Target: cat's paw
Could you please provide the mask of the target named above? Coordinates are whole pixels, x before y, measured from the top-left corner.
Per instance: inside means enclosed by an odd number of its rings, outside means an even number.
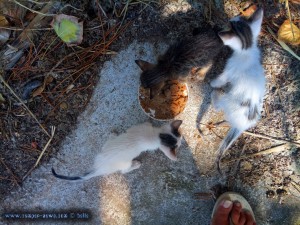
[[[117,136],[118,138],[119,133],[114,131],[111,131],[113,132],[109,134],[109,139],[112,140],[116,138]]]
[[[218,80],[214,79],[216,80],[212,80],[210,83],[210,86],[214,88],[218,88],[219,87],[219,83]]]
[[[131,163],[130,167],[122,169],[121,172],[124,174],[130,172],[139,168],[140,168],[141,164],[141,162],[137,160],[132,160]]]
[[[221,109],[221,102],[220,104],[221,95],[218,90],[214,90],[211,94],[211,102],[216,111],[220,111]]]
[[[132,170],[140,168],[141,164],[141,162],[137,160],[133,160],[132,163],[131,167],[132,169]]]
[[[216,77],[218,78],[216,78],[211,81],[210,82],[210,86],[214,88],[220,88],[227,84],[229,82],[227,77],[226,74],[222,74],[218,76]]]

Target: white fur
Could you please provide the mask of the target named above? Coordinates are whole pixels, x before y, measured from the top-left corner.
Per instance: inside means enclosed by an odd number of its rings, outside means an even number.
[[[164,126],[159,128],[154,127],[149,123],[144,123],[139,125],[131,127],[124,133],[118,136],[109,139],[104,145],[101,152],[97,155],[94,162],[93,171],[89,174],[81,178],[86,180],[92,177],[110,174],[119,171],[126,173],[131,171],[140,167],[140,163],[133,159],[140,155],[141,152],[148,150],[154,150],[158,149],[162,150],[164,154],[172,160],[176,160],[176,156],[171,153],[170,149],[162,145],[161,144],[159,136],[160,133],[166,133],[171,134],[171,128],[170,123]],[[177,143],[179,147],[181,143],[181,137],[179,137]]]
[[[221,74],[209,84],[214,88],[220,88],[230,82],[232,89],[227,93],[220,95],[217,90],[213,91],[212,96],[213,104],[217,110],[223,110],[225,114],[226,120],[230,123],[231,127],[236,128],[241,131],[243,131],[255,125],[259,119],[259,116],[252,120],[248,120],[248,107],[241,106],[241,103],[251,100],[252,105],[256,105],[259,113],[262,109],[262,103],[265,90],[265,80],[263,68],[260,62],[260,52],[257,46],[257,39],[260,30],[262,18],[262,12],[253,22],[250,26],[253,34],[253,43],[252,47],[245,50],[241,48],[241,42],[235,37],[224,40],[224,44],[230,46],[234,51],[233,55],[228,61],[222,74]]]
[[[259,10],[258,12],[253,19],[252,23],[250,25],[253,35],[253,36],[257,38],[259,35],[261,29],[261,25],[263,20],[263,10]]]
[[[221,36],[220,38],[221,38],[224,44],[225,45],[230,46],[233,50],[238,52],[240,51],[242,47],[242,43],[240,39],[239,38],[234,36],[234,37],[229,38],[225,38]]]

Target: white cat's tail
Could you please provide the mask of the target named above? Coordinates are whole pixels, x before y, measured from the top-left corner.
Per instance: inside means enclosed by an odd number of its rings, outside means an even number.
[[[52,170],[52,174],[56,177],[60,179],[63,179],[72,181],[87,180],[95,176],[97,175],[93,172],[88,173],[83,176],[68,176],[57,174],[54,169],[53,167]]]
[[[223,155],[226,151],[233,143],[242,133],[243,132],[236,128],[231,128],[224,139],[223,140],[220,145],[218,151],[218,155],[216,160],[217,168],[219,173],[222,174],[220,166],[220,162]]]

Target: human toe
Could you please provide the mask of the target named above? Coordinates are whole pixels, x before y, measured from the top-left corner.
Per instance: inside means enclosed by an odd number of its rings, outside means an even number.
[[[240,202],[234,202],[233,205],[231,213],[231,219],[234,224],[238,224],[240,219],[241,214],[242,206]]]
[[[256,222],[255,222],[253,217],[250,212],[246,211],[245,213],[246,221],[245,225],[256,225]]]
[[[217,207],[217,208],[213,216],[211,225],[229,225],[230,212],[231,212],[233,206],[233,202],[228,200],[223,200]]]

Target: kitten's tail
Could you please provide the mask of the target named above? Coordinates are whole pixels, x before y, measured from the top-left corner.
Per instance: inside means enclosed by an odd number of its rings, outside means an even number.
[[[55,171],[53,167],[52,170],[52,174],[56,177],[60,179],[71,180],[71,181],[86,180],[91,178],[95,175],[91,172],[92,173],[88,173],[83,176],[66,176],[58,174]]]
[[[219,173],[222,174],[220,166],[220,162],[223,155],[226,151],[233,143],[242,133],[243,131],[240,130],[236,128],[231,128],[227,134],[226,136],[221,143],[219,148],[218,151],[218,155],[216,160],[217,168]]]

